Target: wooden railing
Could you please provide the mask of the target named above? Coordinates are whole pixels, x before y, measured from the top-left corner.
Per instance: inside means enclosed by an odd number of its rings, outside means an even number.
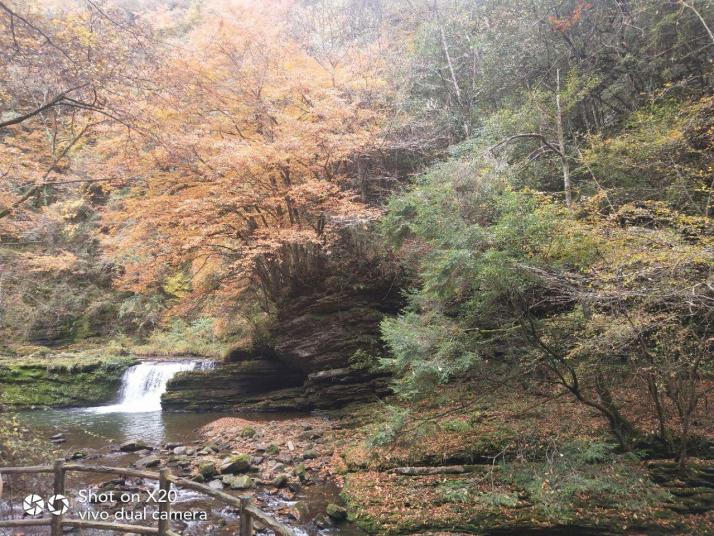
[[[153,527],[98,521],[67,519],[62,515],[53,515],[49,518],[10,520],[0,520],[0,528],[15,528],[41,526],[51,526],[51,536],[62,536],[64,527],[90,528],[147,535],[172,536],[181,536],[170,529],[170,512],[171,504],[167,497],[171,484],[202,493],[239,509],[240,536],[253,536],[253,521],[257,520],[266,528],[281,536],[294,536],[293,530],[251,504],[251,497],[236,497],[196,482],[172,475],[168,469],[163,468],[158,473],[133,469],[104,466],[95,466],[67,463],[62,459],[58,459],[53,466],[0,467],[0,479],[5,474],[54,474],[54,494],[63,494],[65,490],[65,476],[68,471],[108,474],[155,480],[159,481],[159,489],[165,490],[167,500],[159,502],[159,518],[158,527]]]

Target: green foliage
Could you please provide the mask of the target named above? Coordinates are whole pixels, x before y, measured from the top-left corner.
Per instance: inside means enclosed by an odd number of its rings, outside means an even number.
[[[631,463],[627,455],[614,455],[612,446],[601,443],[588,444],[583,442],[567,443],[550,452],[546,462],[519,464],[502,463],[500,480],[524,491],[536,508],[545,514],[560,519],[572,518],[579,509],[589,504],[595,504],[629,510],[640,511],[665,502],[669,499],[669,494],[664,490],[652,485],[644,468]]]
[[[473,425],[470,421],[466,420],[458,419],[451,419],[453,420],[448,420],[441,423],[441,427],[445,430],[449,432],[464,433],[473,430]]]
[[[386,407],[386,416],[380,423],[375,431],[368,440],[368,444],[372,446],[383,446],[394,442],[403,430],[409,414],[409,410],[401,407],[391,405]]]
[[[707,108],[710,98],[705,98],[698,102],[663,97],[629,115],[622,131],[617,136],[592,135],[589,139],[589,146],[584,152],[584,164],[588,165],[602,186],[613,190],[609,195],[616,200],[624,196],[640,198],[666,200],[673,206],[691,212],[701,214],[707,199],[711,178],[712,155],[710,151],[702,150],[691,138],[691,126]]]
[[[567,210],[553,197],[523,186],[522,170],[513,165],[494,166],[487,156],[467,150],[418,177],[413,187],[390,200],[382,228],[386,239],[415,270],[414,284],[407,294],[408,305],[397,318],[386,318],[381,325],[382,336],[391,354],[381,361],[396,373],[395,392],[409,400],[432,394],[435,385],[478,375],[494,377],[509,371],[541,371],[606,417],[622,449],[631,449],[637,432],[619,407],[630,402],[612,394],[621,387],[623,378],[637,378],[627,388],[643,390],[639,396],[649,399],[649,389],[641,379],[649,374],[676,406],[687,408],[685,398],[701,392],[700,374],[709,372],[711,360],[704,359],[713,316],[704,282],[714,266],[710,252],[712,237],[705,218],[684,211],[700,211],[703,199],[695,194],[695,168],[682,167],[686,160],[701,167],[711,156],[689,151],[687,137],[705,145],[697,129],[684,125],[710,104],[683,105],[677,102],[665,101],[633,113],[623,124],[622,134],[605,139],[603,147],[612,146],[617,164],[604,158],[610,149],[590,149],[582,161],[594,176],[611,169],[618,188],[600,192]],[[652,194],[652,186],[659,186],[676,171],[683,182],[669,184],[690,199],[685,203],[669,195]],[[671,433],[654,407],[649,408],[660,422],[660,433],[667,442]],[[693,300],[684,297],[693,289],[703,289]],[[627,170],[627,178],[618,178],[618,169]],[[638,200],[623,203],[621,194]],[[679,415],[679,426],[690,417]],[[473,148],[485,145],[476,138]],[[572,82],[569,92],[582,85]]]
[[[349,361],[350,367],[356,370],[361,370],[377,372],[381,367],[381,361],[383,358],[374,355],[362,349],[358,349],[350,356]]]
[[[251,427],[252,426],[247,426],[242,429],[240,433],[241,437],[247,438],[251,438],[255,436],[257,432],[256,432],[255,428]]]
[[[564,445],[562,449],[565,455],[571,459],[577,464],[589,464],[604,463],[614,458],[614,453],[617,445],[609,443],[585,441],[574,441]]]
[[[135,347],[134,351],[141,354],[164,355],[190,355],[212,357],[222,357],[227,349],[226,343],[216,336],[214,332],[214,318],[204,316],[189,322],[182,319],[173,319],[168,330],[157,330],[152,333],[145,344]]]
[[[438,486],[438,493],[444,502],[449,502],[464,503],[471,500],[470,491],[466,483],[458,480],[447,480]]]
[[[119,310],[119,318],[128,329],[128,331],[137,333],[141,335],[157,326],[159,323],[165,311],[166,306],[164,297],[158,294],[134,294],[125,298],[121,303]]]
[[[485,492],[477,496],[476,500],[490,506],[511,508],[517,506],[519,502],[517,494],[513,493],[497,492]]]
[[[386,361],[400,376],[399,393],[411,398],[428,391],[433,385],[446,382],[480,366],[501,334],[516,327],[509,308],[514,297],[535,292],[539,281],[523,267],[585,268],[597,254],[599,243],[585,232],[579,232],[569,214],[545,197],[530,191],[514,191],[477,159],[468,158],[438,166],[418,180],[414,189],[391,200],[384,224],[385,235],[419,270],[420,288],[409,294],[409,305],[402,316],[383,320],[382,335],[392,355],[392,361]]]

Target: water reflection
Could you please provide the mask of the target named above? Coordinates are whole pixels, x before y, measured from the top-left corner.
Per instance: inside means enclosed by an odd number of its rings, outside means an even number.
[[[139,413],[95,413],[81,409],[34,411],[20,414],[19,419],[30,429],[44,437],[58,433],[64,434],[66,441],[64,445],[79,448],[102,448],[113,442],[121,443],[132,440],[141,440],[152,446],[157,446],[164,442],[173,441],[179,442],[195,439],[196,431],[204,425],[224,415],[216,413],[164,413],[158,411]]]

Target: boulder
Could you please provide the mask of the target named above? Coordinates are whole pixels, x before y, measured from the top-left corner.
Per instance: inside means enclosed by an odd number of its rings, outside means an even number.
[[[299,296],[286,303],[280,310],[273,335],[275,353],[283,360],[309,374],[319,371],[349,366],[349,358],[356,350],[379,346],[379,324],[387,311],[392,313],[397,292],[393,298],[384,288],[374,292],[364,289],[357,293],[330,292],[308,296]]]
[[[242,475],[238,476],[230,476],[227,483],[224,477],[224,483],[226,483],[231,489],[238,490],[248,489],[252,487],[253,483],[252,479],[246,475]]]
[[[316,526],[320,529],[325,529],[330,528],[333,524],[332,519],[324,514],[318,514],[314,520]]]
[[[227,457],[222,460],[219,466],[219,474],[234,474],[248,471],[251,467],[251,456],[247,454],[240,454]]]
[[[303,460],[309,460],[317,458],[319,456],[317,452],[314,450],[310,449],[305,451],[302,456]]]
[[[154,455],[151,455],[141,458],[134,463],[138,467],[142,467],[149,468],[159,466],[161,462],[161,460],[158,456]]]
[[[208,483],[208,487],[215,490],[222,490],[224,486],[221,480],[213,480]]]
[[[343,507],[333,503],[329,503],[326,508],[326,512],[330,518],[336,521],[344,521],[347,517],[347,510]]]
[[[286,486],[289,480],[288,476],[284,474],[282,474],[277,476],[271,481],[271,485],[278,488],[281,488]]]
[[[142,450],[151,450],[153,449],[141,440],[136,440],[134,441],[128,441],[119,446],[119,450],[123,452],[136,452]]]
[[[171,380],[162,399],[162,407],[167,410],[208,410],[218,410],[244,407],[259,409],[265,398],[264,392],[278,392],[276,401],[270,403],[268,407],[282,407],[282,409],[293,409],[295,400],[300,394],[300,390],[292,391],[291,388],[302,386],[305,376],[303,372],[288,366],[272,357],[257,355],[250,359],[237,363],[226,363],[213,369],[185,372]],[[288,389],[285,403],[281,403],[279,391],[283,389]]]

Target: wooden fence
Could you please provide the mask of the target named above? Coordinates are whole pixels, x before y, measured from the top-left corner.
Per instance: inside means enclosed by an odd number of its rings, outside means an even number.
[[[90,528],[147,535],[172,536],[181,536],[170,529],[170,510],[171,506],[168,496],[171,485],[200,492],[239,509],[240,536],[253,536],[253,520],[257,521],[280,536],[294,536],[294,531],[251,504],[250,497],[236,497],[193,481],[171,475],[168,469],[161,469],[158,473],[134,469],[66,463],[63,459],[58,459],[53,466],[0,467],[0,475],[9,474],[54,474],[54,494],[63,494],[65,490],[65,476],[68,471],[97,473],[158,480],[160,489],[166,492],[166,500],[159,503],[159,518],[158,527],[153,527],[97,521],[67,519],[62,515],[53,515],[49,518],[10,520],[0,520],[0,528],[13,528],[51,526],[51,536],[62,536],[64,527]]]

